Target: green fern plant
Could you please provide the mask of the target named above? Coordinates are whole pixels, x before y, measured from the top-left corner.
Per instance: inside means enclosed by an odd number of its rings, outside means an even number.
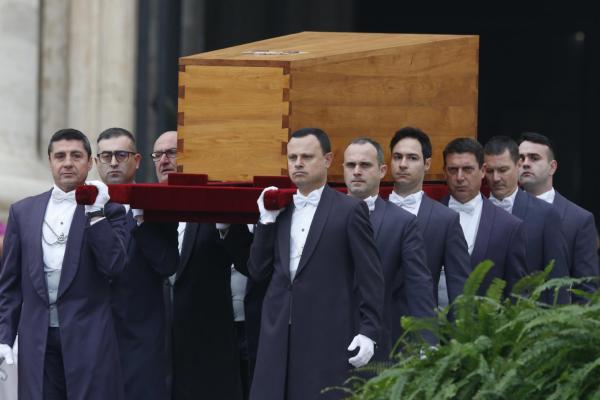
[[[487,260],[475,268],[465,285],[463,294],[452,304],[439,312],[436,319],[419,319],[403,316],[401,323],[405,332],[396,347],[392,365],[374,365],[364,369],[377,375],[368,380],[355,378],[347,382],[345,390],[352,400],[425,399],[528,399],[600,399],[600,291],[591,294],[575,289],[569,289],[575,294],[588,299],[588,304],[556,305],[558,290],[571,287],[594,278],[566,278],[547,280],[553,265],[537,273],[523,278],[513,288],[510,298],[502,298],[506,283],[501,280],[494,280],[484,296],[477,295],[481,283],[493,264]],[[431,332],[439,339],[439,346],[431,349],[420,336],[425,329]],[[549,305],[539,302],[541,294],[548,291],[554,293],[554,304]]]

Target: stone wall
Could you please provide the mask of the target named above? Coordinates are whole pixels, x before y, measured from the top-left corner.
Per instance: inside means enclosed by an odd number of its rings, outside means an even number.
[[[133,131],[134,122],[137,0],[0,0],[0,118],[0,206],[0,220],[5,220],[10,204],[20,199],[50,189],[52,184],[47,162],[47,145],[50,137],[58,129],[69,127],[81,130],[95,143],[95,139],[102,130],[116,125]]]

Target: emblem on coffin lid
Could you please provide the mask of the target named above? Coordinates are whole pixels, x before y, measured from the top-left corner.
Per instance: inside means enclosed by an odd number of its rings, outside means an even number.
[[[256,50],[245,51],[241,53],[243,54],[247,54],[261,56],[272,56],[291,55],[295,55],[304,54],[308,52],[296,50],[274,50],[258,49]]]

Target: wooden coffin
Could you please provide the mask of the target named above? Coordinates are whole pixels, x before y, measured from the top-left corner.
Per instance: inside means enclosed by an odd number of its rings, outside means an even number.
[[[290,132],[303,127],[320,127],[330,135],[334,152],[334,162],[329,175],[330,181],[342,181],[343,151],[350,140],[358,136],[369,136],[379,141],[386,149],[389,160],[389,142],[395,130],[407,125],[419,127],[429,134],[433,143],[433,162],[427,181],[442,179],[442,148],[455,137],[476,137],[477,123],[478,63],[478,36],[315,32],[303,32],[266,40],[180,58],[178,114],[179,150],[178,162],[182,172],[207,174],[211,180],[249,180],[258,175],[287,175],[286,145]]]

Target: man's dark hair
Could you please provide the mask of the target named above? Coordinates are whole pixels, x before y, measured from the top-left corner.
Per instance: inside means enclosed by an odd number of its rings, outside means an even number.
[[[51,138],[48,147],[48,156],[50,156],[52,149],[52,144],[57,141],[66,140],[70,141],[73,140],[81,141],[89,157],[91,157],[92,152],[90,143],[87,137],[83,133],[78,130],[68,128],[70,129],[62,129],[54,133]]]
[[[370,144],[376,149],[377,157],[378,164],[381,166],[385,163],[384,154],[384,152],[382,146],[376,141],[368,137],[359,137],[351,141],[350,145],[355,144]]]
[[[527,141],[547,146],[549,150],[548,156],[550,161],[556,159],[556,149],[551,140],[547,136],[534,132],[523,132],[520,137],[519,144],[523,142],[523,141]]]
[[[113,138],[121,137],[125,136],[132,142],[134,151],[137,152],[136,144],[136,140],[132,133],[125,129],[117,127],[112,127],[114,128],[109,128],[100,133],[97,139],[98,144],[101,140],[105,140]]]
[[[291,134],[290,139],[295,138],[301,138],[306,136],[311,135],[315,136],[318,140],[322,148],[323,154],[331,153],[331,146],[329,138],[327,134],[322,130],[318,128],[302,128],[297,130]]]
[[[519,160],[519,149],[517,144],[514,140],[507,136],[501,135],[497,135],[499,136],[494,136],[488,140],[484,147],[484,155],[500,155],[508,150],[510,156],[513,162],[517,164]]]
[[[392,151],[396,144],[401,140],[407,138],[412,138],[420,142],[422,149],[422,153],[424,163],[425,160],[432,157],[432,147],[430,139],[427,134],[423,131],[417,128],[413,127],[403,127],[395,133],[390,143],[390,150]]]
[[[471,138],[456,138],[447,144],[443,151],[444,165],[446,165],[446,159],[447,155],[452,154],[460,154],[469,153],[474,155],[480,168],[483,164],[483,148],[479,142]]]

